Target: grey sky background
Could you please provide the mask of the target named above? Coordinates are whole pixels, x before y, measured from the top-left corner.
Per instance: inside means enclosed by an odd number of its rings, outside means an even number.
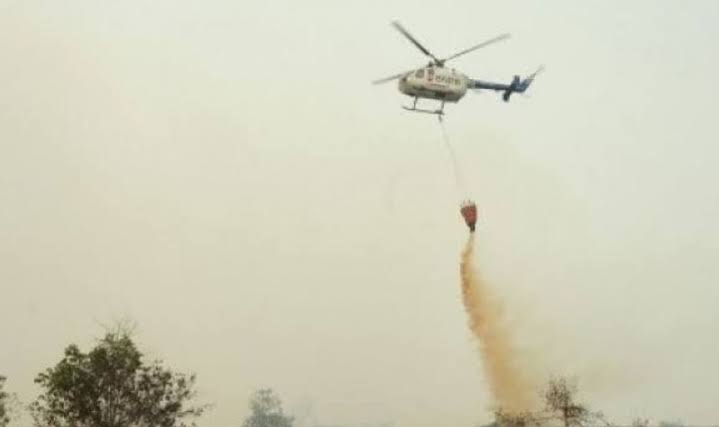
[[[393,422],[395,426],[471,425],[490,420],[491,401],[460,302],[457,262],[467,232],[456,209],[460,198],[435,118],[405,113],[398,105],[408,102],[392,84],[374,88],[369,81],[423,64],[425,58],[387,24],[397,18],[440,57],[506,31],[514,38],[457,60],[452,66],[476,78],[505,81],[547,64],[528,95],[504,105],[495,93],[468,94],[460,104],[448,106],[447,130],[460,159],[468,190],[481,210],[479,262],[486,277],[502,296],[524,367],[542,379],[551,373],[578,375],[585,400],[619,423],[640,416],[699,424],[717,423],[719,294],[716,94],[719,3],[713,1],[555,2],[272,1],[0,1],[0,373],[9,376],[7,387],[27,403],[36,395],[33,376],[56,362],[71,341],[86,347],[116,318],[137,321],[139,345],[174,368],[198,373],[200,398],[217,406],[200,421],[203,426],[240,425],[250,393],[259,386],[274,387],[303,426]]]

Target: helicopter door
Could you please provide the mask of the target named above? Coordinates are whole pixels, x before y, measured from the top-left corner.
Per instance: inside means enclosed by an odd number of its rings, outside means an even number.
[[[429,68],[427,74],[429,83],[430,82],[432,82],[434,78],[434,70],[433,68]]]

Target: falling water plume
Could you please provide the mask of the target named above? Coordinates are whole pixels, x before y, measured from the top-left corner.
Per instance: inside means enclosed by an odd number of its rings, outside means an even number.
[[[473,262],[475,234],[471,233],[461,256],[460,270],[463,302],[468,318],[469,328],[478,341],[480,354],[495,405],[505,411],[516,413],[533,409],[535,399],[533,387],[517,364],[516,355],[511,342],[511,332],[504,321],[500,305],[478,273]]]

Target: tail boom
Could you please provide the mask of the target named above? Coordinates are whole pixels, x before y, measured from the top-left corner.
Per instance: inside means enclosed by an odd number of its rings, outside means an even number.
[[[519,75],[515,75],[511,83],[507,84],[489,82],[478,80],[471,80],[469,86],[472,89],[479,89],[492,90],[502,92],[502,99],[507,103],[513,93],[524,93],[529,87],[539,73],[543,71],[543,67],[541,67],[524,79],[521,79]]]

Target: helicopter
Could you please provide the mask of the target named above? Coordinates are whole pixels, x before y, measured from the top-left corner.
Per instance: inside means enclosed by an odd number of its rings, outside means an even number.
[[[389,82],[395,80],[399,80],[398,88],[400,92],[415,99],[411,107],[403,106],[408,111],[436,114],[441,120],[446,102],[456,103],[465,96],[468,89],[479,90],[490,90],[502,92],[502,99],[507,103],[513,93],[524,93],[529,87],[537,75],[543,71],[544,67],[540,66],[536,71],[523,79],[516,74],[509,84],[491,82],[473,79],[453,69],[445,67],[445,62],[495,43],[507,39],[511,36],[506,33],[483,42],[458,52],[443,59],[439,59],[428,50],[397,21],[394,21],[390,24],[404,36],[431,60],[426,66],[373,81],[375,85]],[[439,109],[433,110],[418,108],[417,103],[420,98],[442,101]]]

